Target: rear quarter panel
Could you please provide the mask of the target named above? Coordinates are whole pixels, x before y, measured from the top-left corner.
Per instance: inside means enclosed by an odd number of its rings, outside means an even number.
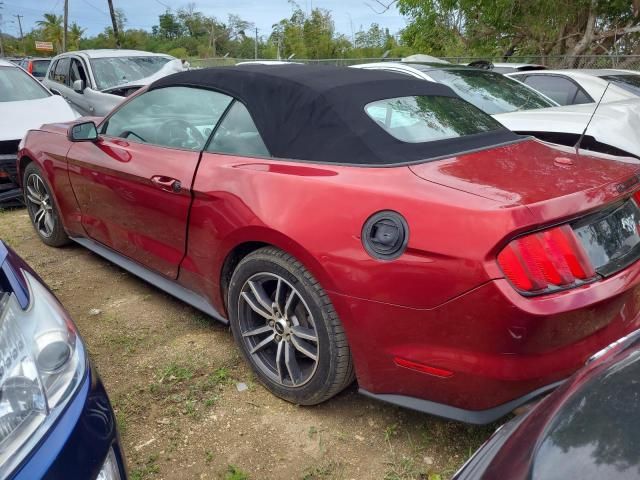
[[[491,279],[483,264],[497,241],[518,225],[531,220],[529,210],[519,207],[505,209],[497,202],[424,181],[411,173],[407,167],[385,168],[365,168],[273,161],[205,153],[202,158],[193,186],[194,200],[191,212],[187,254],[180,273],[183,282],[211,299],[220,312],[225,310],[220,287],[221,269],[228,254],[242,242],[262,242],[276,246],[297,257],[327,291],[370,300],[419,308],[432,308]],[[408,222],[410,234],[407,252],[395,261],[382,261],[370,257],[362,246],[361,231],[366,219],[380,210],[394,210],[402,214]]]

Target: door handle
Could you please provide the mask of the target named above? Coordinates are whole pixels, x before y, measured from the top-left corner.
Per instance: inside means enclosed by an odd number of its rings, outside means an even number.
[[[182,189],[182,185],[180,181],[176,179],[170,177],[159,175],[151,177],[152,184],[161,190],[173,193],[179,193]]]

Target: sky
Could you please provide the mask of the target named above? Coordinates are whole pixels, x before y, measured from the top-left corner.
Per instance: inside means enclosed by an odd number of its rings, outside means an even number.
[[[331,11],[338,32],[351,36],[352,30],[357,32],[361,26],[365,29],[374,22],[394,33],[405,27],[405,20],[394,7],[382,14],[375,13],[366,3],[379,10],[375,0],[297,0],[300,7],[308,12],[312,8],[323,8]],[[288,0],[195,0],[196,9],[225,22],[228,14],[236,14],[248,21],[255,23],[261,36],[268,36],[271,31],[271,26],[283,18],[288,18],[292,12]],[[44,13],[62,14],[64,0],[0,0],[0,13],[3,17],[0,26],[4,32],[18,37],[18,25],[15,15],[23,15],[22,26],[25,32],[31,29]],[[188,4],[190,0],[113,0],[114,6],[123,9],[127,18],[127,28],[138,28],[150,30],[153,25],[158,23],[158,15],[164,12],[168,6],[175,10]],[[92,36],[104,30],[110,23],[107,0],[69,0],[69,22],[75,21],[82,27],[87,29],[85,35]]]

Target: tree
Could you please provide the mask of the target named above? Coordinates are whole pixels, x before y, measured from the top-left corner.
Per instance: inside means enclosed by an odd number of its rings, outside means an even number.
[[[42,33],[45,39],[53,43],[56,52],[60,52],[62,48],[63,28],[63,17],[52,13],[44,13],[44,20],[37,21],[36,24],[42,29]]]
[[[476,55],[509,56],[514,54],[557,55],[575,55],[620,52],[618,48],[623,45],[628,54],[636,47],[640,52],[640,0],[499,0],[479,2],[475,0],[398,0],[387,3],[375,0],[378,5],[389,8],[396,3],[400,12],[411,20],[403,33],[403,42],[423,52],[438,55]]]
[[[80,42],[81,38],[86,30],[82,28],[74,21],[71,25],[68,35],[69,37],[69,41],[72,50],[79,50],[80,46]]]

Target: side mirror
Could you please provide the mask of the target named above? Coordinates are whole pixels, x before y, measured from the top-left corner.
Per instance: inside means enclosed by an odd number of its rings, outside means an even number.
[[[75,92],[79,93],[83,93],[85,88],[85,82],[82,80],[75,80],[73,83],[72,87]]]
[[[87,122],[78,123],[70,127],[68,134],[69,140],[73,142],[95,142],[98,138],[98,134],[96,126],[92,120]]]

